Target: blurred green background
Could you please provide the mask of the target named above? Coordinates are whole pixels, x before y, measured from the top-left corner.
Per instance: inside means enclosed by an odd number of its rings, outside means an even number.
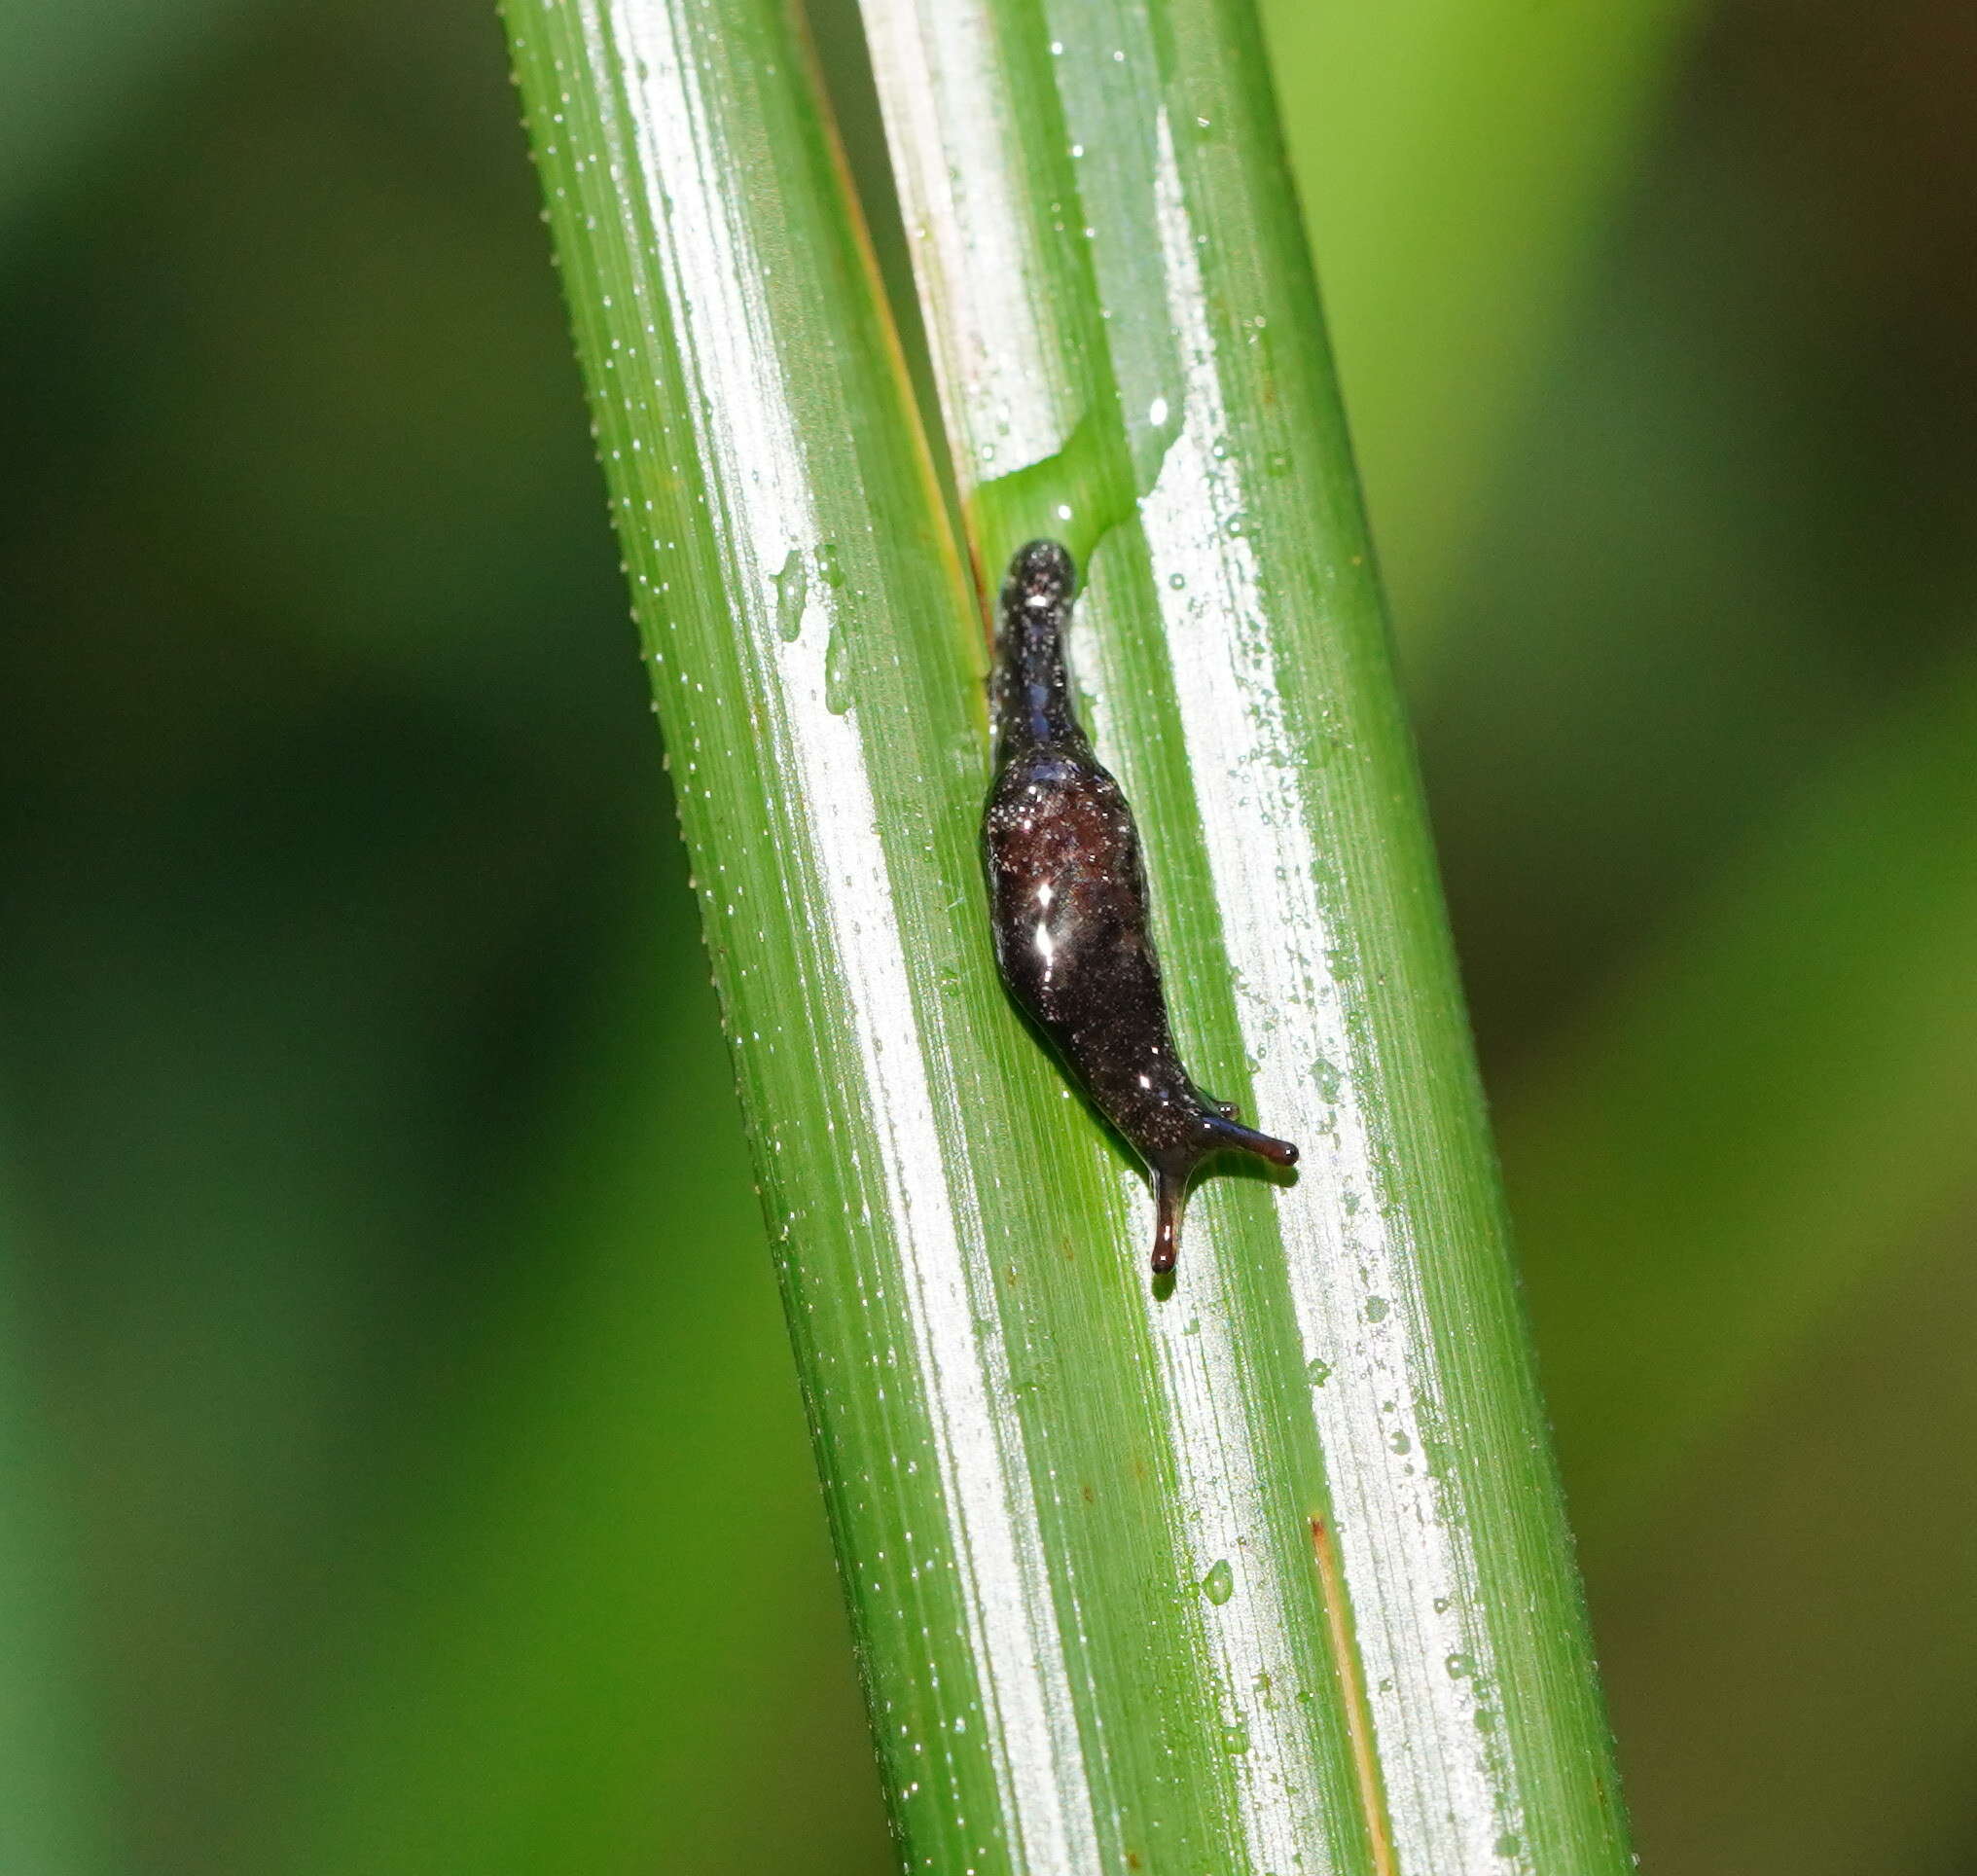
[[[0,124],[0,1870],[99,1876],[882,1871],[889,1855],[727,1070],[497,24],[480,0],[6,0],[9,108]],[[1267,10],[1400,636],[1642,1853],[1662,1876],[1977,1871],[1977,25],[1959,0],[1279,5]],[[827,62],[852,68],[841,9],[817,11]]]

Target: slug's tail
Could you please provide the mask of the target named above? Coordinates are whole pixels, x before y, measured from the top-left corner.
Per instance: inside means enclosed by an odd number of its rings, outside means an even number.
[[[1297,1165],[1300,1153],[1294,1144],[1250,1129],[1233,1118],[1233,1110],[1218,1102],[1204,1118],[1209,1138],[1201,1154],[1177,1170],[1162,1166],[1153,1169],[1158,1222],[1150,1265],[1156,1277],[1172,1272],[1176,1266],[1181,1218],[1190,1176],[1202,1158],[1220,1150],[1242,1151],[1277,1167],[1286,1169]]]
[[[1207,1123],[1215,1147],[1242,1151],[1281,1168],[1294,1167],[1299,1160],[1299,1150],[1293,1143],[1271,1136],[1242,1125],[1231,1116],[1217,1114]]]
[[[1184,1172],[1177,1175],[1166,1171],[1156,1171],[1154,1183],[1157,1208],[1157,1229],[1151,1259],[1151,1270],[1156,1277],[1172,1273],[1176,1264],[1181,1217],[1189,1176]]]

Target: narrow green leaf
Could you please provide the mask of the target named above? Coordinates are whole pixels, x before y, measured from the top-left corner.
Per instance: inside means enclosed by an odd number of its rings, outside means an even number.
[[[1148,1291],[1146,1186],[1013,1013],[993,976],[975,848],[986,773],[980,623],[959,574],[809,73],[774,0],[511,0],[511,30],[742,1088],[900,1839],[911,1865],[948,1871],[1615,1870],[1626,1863],[1600,1722],[1509,1277],[1472,1069],[1316,311],[1246,16],[1193,7],[1081,14],[1077,36],[1110,35],[1056,64],[1040,15],[868,7],[915,232],[951,285],[928,302],[987,573],[1024,532],[1050,527],[1093,552],[1086,631],[1097,727],[1147,818],[1166,950],[1191,1063],[1308,1149],[1301,1184],[1222,1177],[1197,1195],[1176,1289]],[[1078,139],[1106,154],[1083,201]]]
[[[765,1189],[899,1830],[917,1858],[951,1870],[1125,1866],[1120,1841],[1146,1822],[1095,1808],[1069,1688],[1101,1671],[1061,1630],[1043,1522],[1097,1530],[1133,1622],[1104,1678],[1128,1673],[1145,1730],[1119,1742],[1143,1768],[1208,1742],[1210,1762],[1173,1785],[1169,1840],[1212,1858],[1237,1715],[1199,1685],[1192,1626],[1168,1617],[1198,1598],[1167,1525],[1164,1444],[1125,1407],[1140,1393],[1131,1332],[1087,1384],[1084,1346],[1055,1344],[1020,1304],[1046,1273],[1077,1295],[1088,1326],[1130,1320],[1139,1258],[1118,1258],[1119,1172],[1005,1003],[986,945],[975,838],[984,778],[979,639],[826,140],[779,6],[512,6],[512,34],[639,610]],[[1025,1441],[1050,1425],[1078,1428],[1101,1463],[1076,1474]]]
[[[1238,1549],[1246,1624],[1204,1618],[1209,1671],[1233,1687],[1270,1684],[1301,1644],[1313,1599],[1342,1586],[1340,1681],[1363,1690],[1371,1762],[1358,1820],[1312,1807],[1339,1740],[1306,1724],[1256,1723],[1238,1775],[1231,1868],[1275,1868],[1294,1848],[1329,1868],[1605,1870],[1627,1862],[1577,1599],[1504,1255],[1500,1207],[1325,343],[1249,9],[1213,0],[1072,5],[1029,0],[863,0],[960,483],[986,576],[1025,533],[1053,532],[1093,553],[1078,653],[1101,750],[1141,809],[1181,1020],[1212,1084],[1307,1149],[1294,1192],[1222,1186],[1201,1195],[1181,1311],[1146,1310],[1174,1454],[1178,1514],[1204,1560]],[[1343,1580],[1321,1584],[1301,1529],[1315,1518]],[[1103,1688],[1093,1693],[1091,1733],[1109,1732]]]

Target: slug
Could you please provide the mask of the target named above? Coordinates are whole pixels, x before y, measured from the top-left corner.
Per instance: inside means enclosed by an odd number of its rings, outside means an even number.
[[[1142,852],[1130,808],[1114,777],[1099,764],[1072,710],[1061,640],[1077,583],[1071,556],[1058,543],[1039,539],[1015,555],[1001,593],[999,644],[991,687],[996,767],[982,827],[994,951],[1002,979],[1018,1005],[1036,1023],[1107,1120],[1146,1162],[1152,1173],[1159,1216],[1150,1264],[1158,1276],[1175,1268],[1183,1205],[1190,1178],[1204,1158],[1232,1148],[1287,1169],[1298,1161],[1297,1147],[1240,1125],[1235,1107],[1211,1100],[1195,1085],[1177,1057],[1150,929]]]

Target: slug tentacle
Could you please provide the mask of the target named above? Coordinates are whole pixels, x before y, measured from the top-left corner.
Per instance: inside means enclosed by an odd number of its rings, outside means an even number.
[[[1157,1274],[1173,1269],[1187,1183],[1203,1159],[1235,1149],[1286,1169],[1297,1162],[1297,1147],[1240,1124],[1235,1106],[1210,1100],[1189,1078],[1175,1051],[1150,931],[1143,860],[1130,808],[1112,776],[1097,762],[1072,709],[1062,641],[1077,583],[1071,556],[1058,543],[1037,540],[1016,554],[1002,591],[999,643],[992,691],[997,764],[982,829],[994,941],[1000,973],[1016,1001],[1037,1023],[1106,1118],[1147,1162],[1154,1175],[1160,1219],[1151,1262]]]

